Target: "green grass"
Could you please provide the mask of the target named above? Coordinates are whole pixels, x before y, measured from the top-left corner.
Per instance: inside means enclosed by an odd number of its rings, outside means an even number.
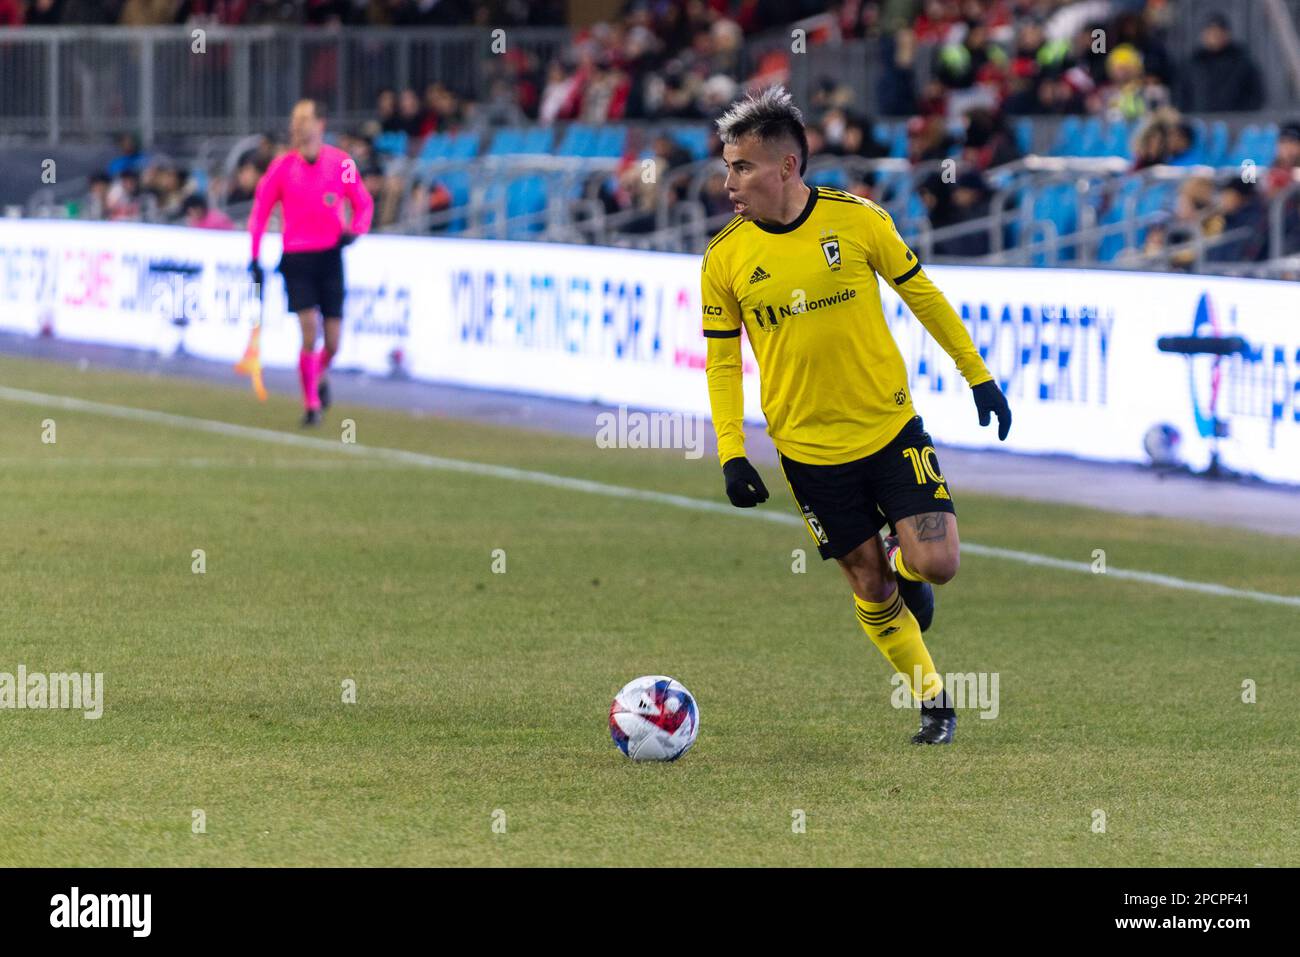
[[[67,711],[0,711],[0,865],[707,865],[1300,865],[1300,761],[1293,701],[1300,678],[1300,611],[967,555],[959,578],[943,588],[929,643],[941,671],[998,671],[1001,713],[994,721],[963,713],[956,746],[920,750],[905,743],[917,718],[889,707],[889,669],[858,628],[841,574],[813,557],[806,574],[791,573],[791,550],[809,546],[805,531],[739,514],[712,514],[9,402],[0,398],[0,670],[104,672],[106,706],[98,722]],[[1109,564],[1288,595],[1300,592],[1300,542],[1185,523],[967,495],[953,474],[964,540],[1086,561],[1103,547]],[[593,441],[357,407],[336,409],[330,419],[355,418],[358,441],[717,500],[717,464],[666,452],[597,450]],[[0,358],[1,385],[296,432],[296,403],[188,382]],[[634,766],[613,747],[605,727],[609,699],[622,683],[645,672],[676,675],[700,700],[703,730],[693,751],[673,766]],[[44,418],[56,419],[57,443],[40,442]],[[1258,704],[1240,702],[1246,678],[1258,683]],[[341,703],[343,680],[356,680],[358,703]],[[206,550],[207,574],[193,575],[191,552]],[[1093,809],[1106,811],[1107,833],[1091,833]],[[206,812],[207,833],[191,833],[193,810]],[[807,833],[791,833],[793,810],[806,812]],[[506,551],[507,574],[490,570],[496,548]],[[506,812],[506,833],[492,833],[494,810]],[[792,511],[784,492],[765,508]]]

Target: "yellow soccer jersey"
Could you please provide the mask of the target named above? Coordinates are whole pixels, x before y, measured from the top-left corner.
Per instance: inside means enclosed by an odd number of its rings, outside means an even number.
[[[992,378],[958,316],[899,235],[889,214],[876,204],[840,190],[814,186],[802,214],[784,227],[734,219],[709,244],[702,261],[703,328],[708,341],[707,378],[721,462],[744,455],[740,333],[743,323],[759,367],[762,406],[774,444],[786,457],[809,464],[839,464],[865,457],[887,445],[914,414],[905,365],[884,318],[876,274],[884,277],[948,354],[971,386]]]

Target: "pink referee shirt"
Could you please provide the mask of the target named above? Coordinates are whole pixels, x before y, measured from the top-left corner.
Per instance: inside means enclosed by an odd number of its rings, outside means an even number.
[[[342,149],[323,143],[314,162],[308,162],[298,151],[291,151],[273,160],[257,185],[249,225],[252,241],[252,257],[258,257],[262,237],[272,210],[277,202],[283,205],[283,251],[288,252],[320,251],[335,246],[345,228],[358,235],[368,232],[373,216],[373,202],[351,157]],[[348,200],[352,210],[352,222],[345,226],[342,207],[344,198]]]

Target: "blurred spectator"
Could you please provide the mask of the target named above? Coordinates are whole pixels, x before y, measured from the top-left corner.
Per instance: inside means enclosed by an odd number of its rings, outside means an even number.
[[[404,130],[403,124],[397,112],[397,95],[394,90],[386,88],[379,91],[376,103],[377,117],[381,132],[400,132]]]
[[[25,16],[25,5],[23,0],[0,0],[0,27],[17,27],[23,24]]]
[[[553,61],[547,69],[547,81],[541,95],[538,118],[544,125],[575,117],[577,110],[577,98],[580,92],[575,77],[567,75],[561,62]]]
[[[48,26],[68,22],[62,19],[64,5],[63,0],[30,0],[26,7],[25,19],[27,24],[34,26]]]
[[[262,171],[251,159],[241,160],[236,170],[233,182],[230,187],[225,199],[226,206],[231,206],[249,203],[253,200],[257,184],[261,177]]]
[[[117,177],[127,170],[138,172],[148,162],[148,156],[141,150],[138,137],[133,133],[121,133],[118,138],[119,155],[110,162],[107,170],[109,177]]]
[[[972,170],[960,174],[953,183],[946,182],[940,173],[932,173],[924,180],[919,188],[921,199],[927,210],[929,222],[935,231],[989,216],[991,193],[981,173]],[[973,229],[965,234],[934,241],[933,249],[935,255],[961,257],[983,256],[990,252],[988,229]]]
[[[122,26],[159,26],[175,23],[177,14],[178,0],[125,0],[118,23]]]
[[[908,29],[903,29],[892,35],[882,36],[879,41],[878,60],[882,65],[877,96],[879,114],[887,116],[911,115],[918,112],[915,80],[914,76],[916,49],[915,33]]]
[[[1263,103],[1263,90],[1258,69],[1248,51],[1233,41],[1229,23],[1223,14],[1217,13],[1209,17],[1201,33],[1201,46],[1192,56],[1183,76],[1179,105],[1184,111],[1196,113],[1258,110]]]
[[[1165,125],[1157,122],[1150,122],[1141,127],[1136,135],[1133,149],[1134,157],[1134,171],[1166,163],[1169,157],[1168,131]]]
[[[1001,114],[985,109],[975,109],[966,114],[966,133],[961,155],[964,167],[984,171],[1019,159],[1022,154],[1012,131]]]
[[[1275,157],[1265,176],[1265,187],[1268,195],[1272,197],[1289,185],[1300,181],[1300,121],[1286,123],[1280,128]]]
[[[105,172],[97,172],[90,176],[87,196],[81,206],[80,218],[91,220],[103,220],[108,218],[109,198],[109,193],[112,181],[111,177]]]
[[[1268,237],[1267,210],[1257,195],[1255,185],[1236,178],[1227,182],[1217,196],[1217,210],[1206,220],[1205,235],[1210,237],[1241,232],[1241,236],[1226,241],[1209,249],[1205,256],[1206,260],[1218,262],[1256,262],[1266,257]]]
[[[190,195],[183,202],[183,224],[192,228],[227,230],[235,228],[230,218],[220,211],[210,209],[207,200],[199,195]]]
[[[141,177],[141,189],[152,194],[158,218],[165,222],[177,222],[183,217],[184,203],[191,191],[191,187],[187,187],[188,174],[169,161],[161,161],[148,166]]]
[[[139,175],[133,168],[122,171],[108,191],[107,198],[107,207],[108,219],[116,221],[136,221],[140,219],[143,207]]]
[[[953,136],[949,133],[946,122],[942,116],[914,117],[907,125],[908,145],[907,154],[909,159],[913,164],[944,159],[951,156],[957,144]]]
[[[416,92],[410,88],[406,88],[399,94],[398,113],[399,129],[413,139],[421,139],[436,127],[436,117],[425,111]]]
[[[1136,119],[1155,109],[1168,104],[1169,98],[1168,90],[1155,78],[1147,75],[1141,53],[1131,44],[1121,44],[1113,49],[1106,59],[1106,70],[1107,82],[1098,92],[1101,110],[1109,121],[1126,121]]]

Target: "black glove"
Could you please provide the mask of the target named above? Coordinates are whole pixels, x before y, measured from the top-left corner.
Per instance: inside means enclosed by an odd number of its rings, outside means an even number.
[[[250,262],[249,269],[250,275],[254,283],[260,286],[264,284],[264,273],[259,261],[255,258]]]
[[[338,243],[338,248],[341,249],[349,245],[357,239],[357,235],[347,231],[343,231],[340,236]]]
[[[723,466],[726,493],[731,503],[736,507],[745,508],[753,507],[768,500],[769,494],[759,474],[744,456],[728,460]]]
[[[989,380],[973,387],[973,394],[978,413],[980,426],[988,426],[990,422],[990,414],[996,414],[998,422],[998,430],[999,440],[1003,441],[1007,438],[1011,425],[1011,412],[1005,396],[994,380]]]

